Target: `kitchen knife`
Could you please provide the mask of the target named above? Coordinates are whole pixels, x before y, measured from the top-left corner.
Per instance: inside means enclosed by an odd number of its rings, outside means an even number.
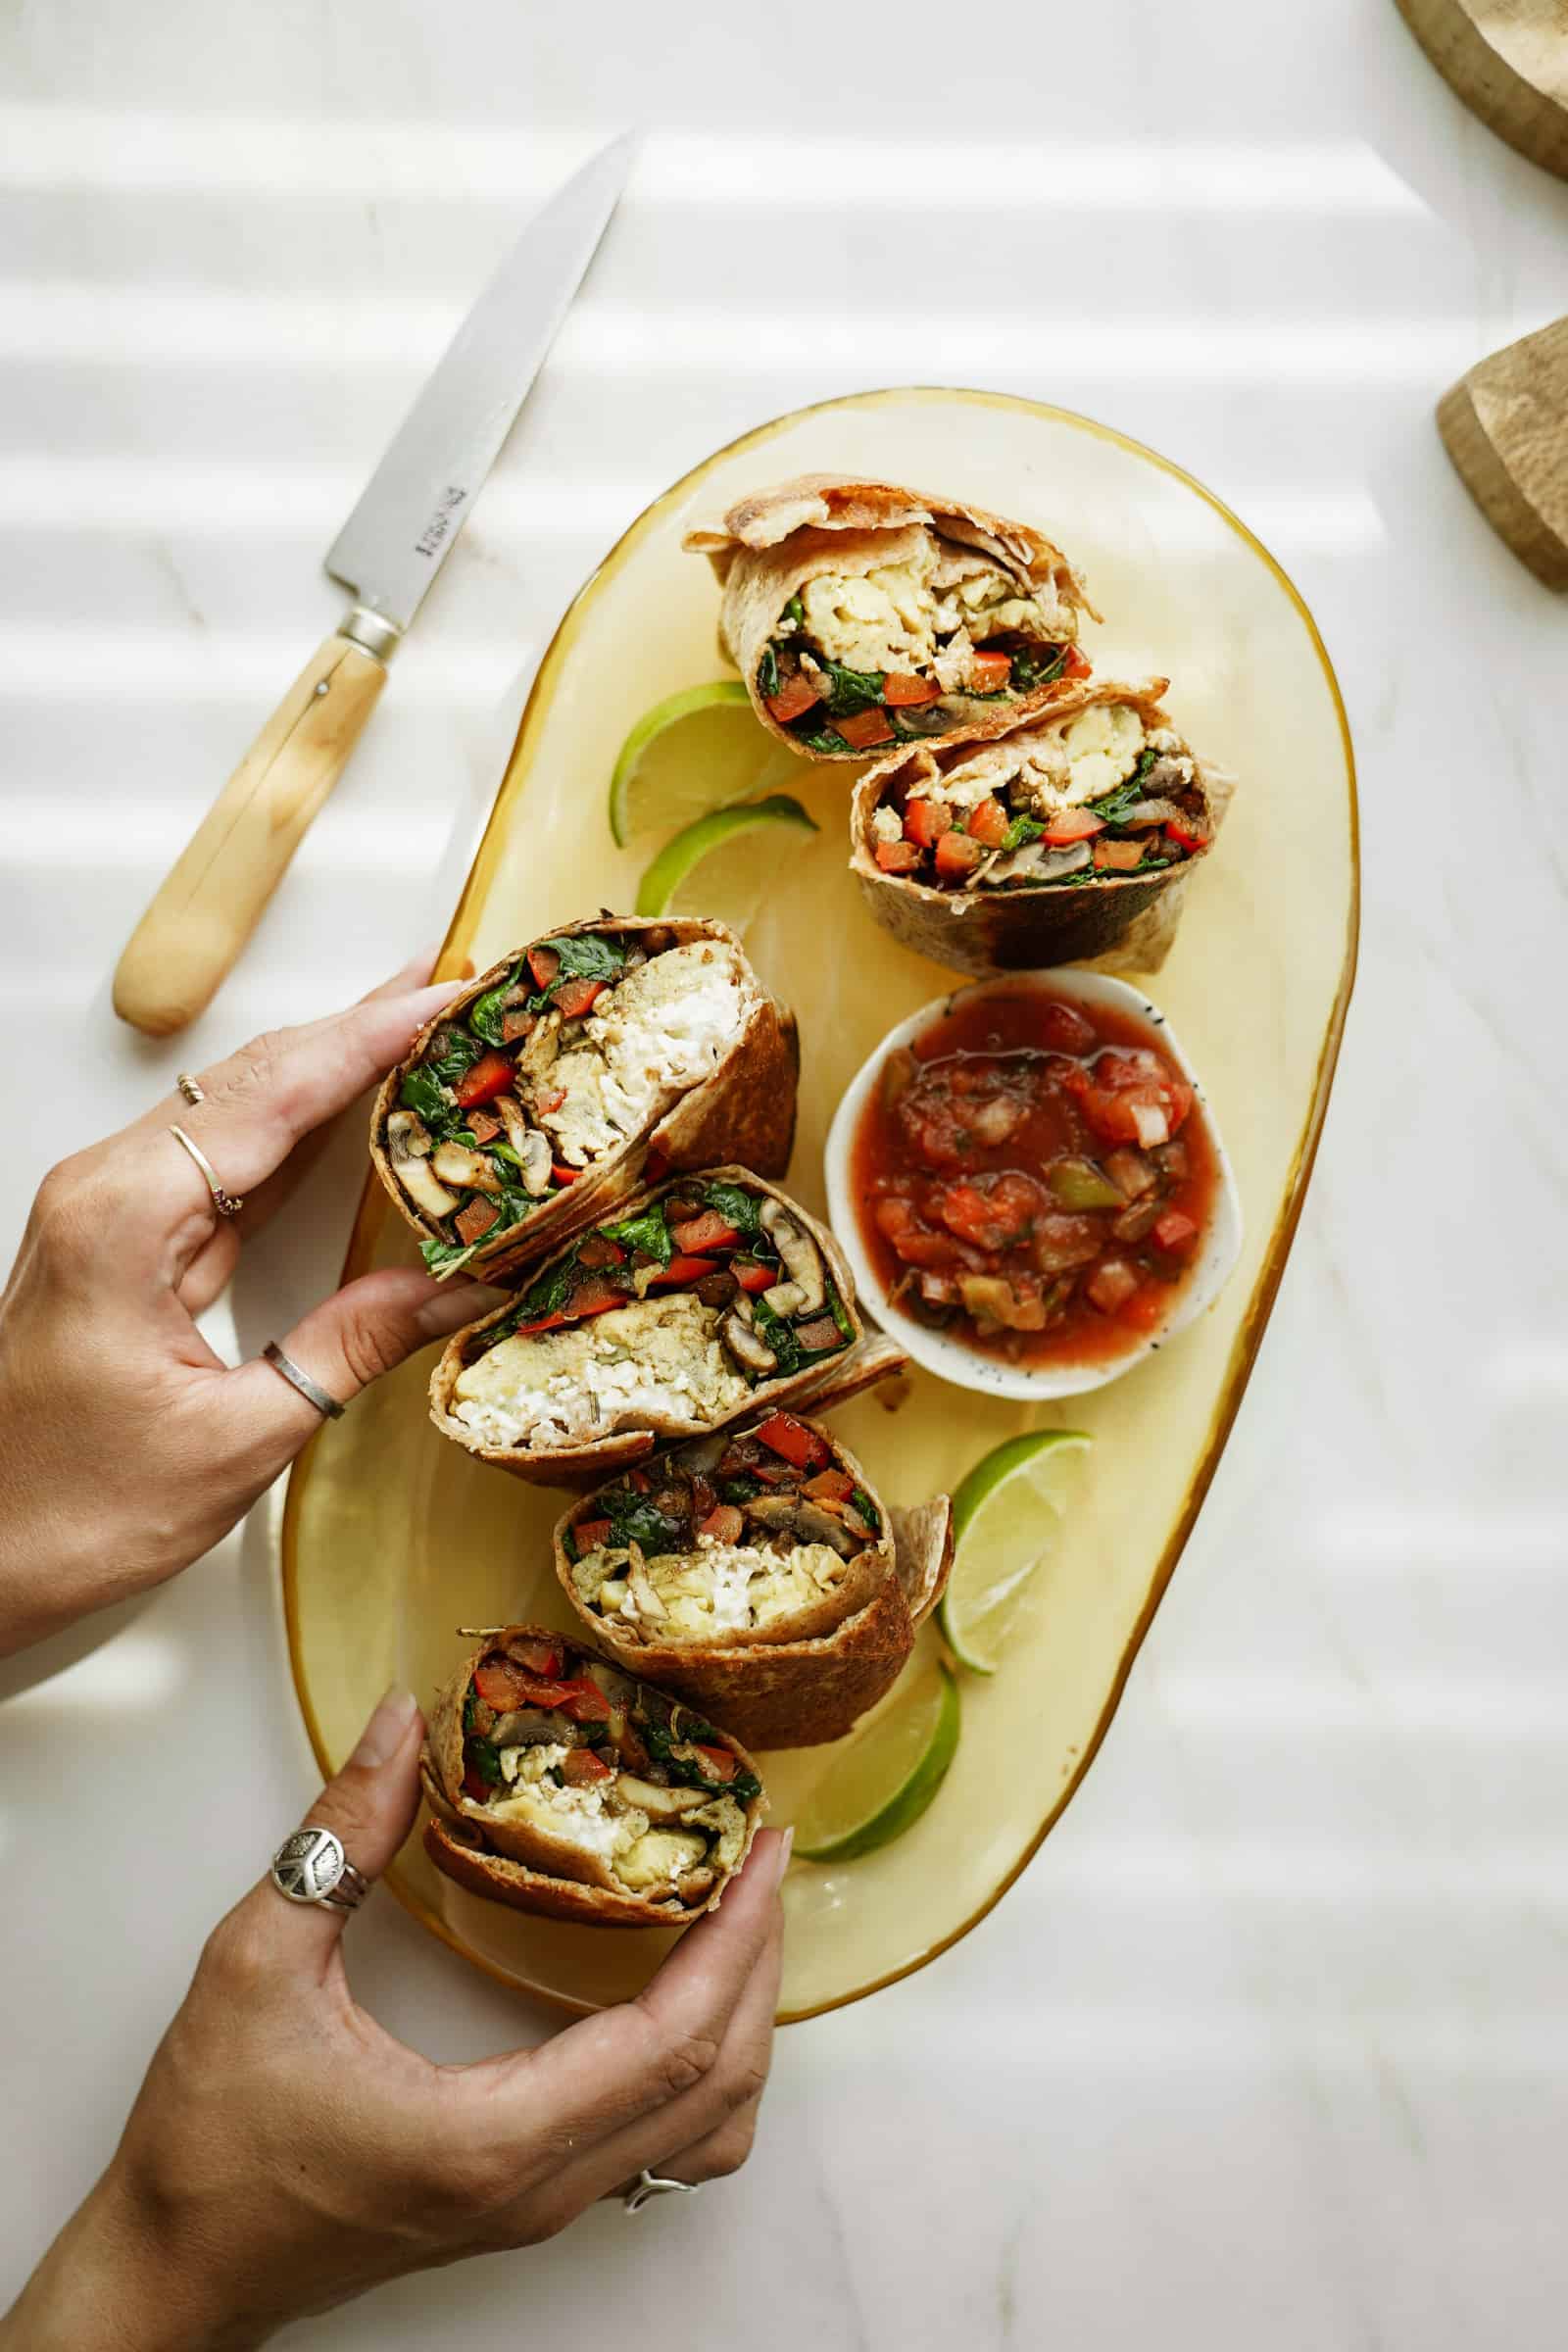
[[[308,662],[235,771],[148,907],[119,961],[112,996],[119,1016],[151,1035],[172,1035],[203,1010],[232,966],[306,831],[340,774],[378,699],[389,661],[461,529],[564,319],[617,201],[631,162],[632,142],[628,135],[602,149],[556,196],[514,244],[432,373],[324,561],[326,571],[355,596],[354,608]]]

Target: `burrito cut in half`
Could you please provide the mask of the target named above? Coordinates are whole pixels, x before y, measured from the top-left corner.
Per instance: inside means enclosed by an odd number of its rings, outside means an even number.
[[[568,924],[484,972],[428,1024],[378,1092],[371,1126],[371,1158],[402,1213],[421,1234],[431,1271],[492,1277],[533,1257],[638,1188],[648,1159],[685,1168],[739,1157],[772,1175],[786,1167],[793,1138],[798,1054],[794,1019],[764,992],[733,934],[716,919],[643,920],[606,915]]]
[[[1172,725],[1159,701],[1169,681],[1153,678],[1138,686],[1102,682],[1079,687],[1056,708],[983,743],[922,747],[887,758],[858,780],[851,802],[851,862],[872,913],[903,944],[945,964],[975,974],[1054,964],[1102,954],[1190,870],[1210,846],[1216,818],[1204,768]]]
[[[1090,665],[1076,646],[1083,613],[1098,618],[1081,580],[1061,551],[1035,529],[985,511],[875,480],[822,474],[801,477],[739,501],[716,529],[693,529],[682,542],[688,552],[708,554],[722,583],[719,643],[744,677],[757,713],[775,736],[808,758],[856,760],[891,744],[955,734],[994,734],[1019,712],[1043,707]]]
[[[717,1430],[756,1404],[853,1392],[904,1364],[903,1352],[889,1342],[861,1340],[852,1278],[834,1238],[784,1195],[744,1167],[726,1166],[667,1180],[635,1198],[549,1258],[518,1296],[450,1341],[431,1378],[432,1419],[467,1449],[532,1482],[571,1485],[597,1479],[651,1452],[661,1439]]]
[[[910,1655],[917,1627],[942,1595],[952,1558],[952,1512],[947,1495],[910,1512],[888,1509],[858,1463],[825,1427],[775,1407],[723,1433],[688,1441],[594,1491],[556,1529],[557,1577],[591,1634],[623,1664],[723,1720],[753,1748],[808,1745],[839,1739],[889,1690]]]
[[[432,1705],[420,1771],[431,1811],[425,1848],[441,1872],[469,1890],[527,1911],[587,1925],[632,1927],[682,1925],[717,1904],[725,1884],[741,1868],[766,1802],[751,1759],[731,1737],[581,1642],[533,1625],[491,1631]]]

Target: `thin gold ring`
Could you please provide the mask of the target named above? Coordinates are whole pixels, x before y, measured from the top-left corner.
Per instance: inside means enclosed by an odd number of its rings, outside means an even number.
[[[178,1072],[175,1081],[177,1089],[188,1104],[195,1106],[206,1101],[205,1093],[196,1078],[187,1072]]]
[[[220,1217],[226,1219],[236,1216],[244,1205],[243,1199],[232,1196],[225,1190],[211,1162],[189,1135],[178,1124],[171,1124],[169,1131],[189,1154],[205,1180]]]

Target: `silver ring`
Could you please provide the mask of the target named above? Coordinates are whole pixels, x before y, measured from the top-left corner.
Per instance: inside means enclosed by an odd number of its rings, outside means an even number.
[[[662,2194],[677,2192],[692,2194],[697,2193],[701,2184],[687,2182],[673,2178],[655,2176],[648,2168],[644,2168],[635,2183],[622,2195],[623,2210],[629,2215],[636,2215],[653,2199]]]
[[[276,1342],[269,1342],[263,1351],[263,1357],[310,1403],[327,1419],[341,1418],[346,1407],[283,1351]]]
[[[232,1196],[224,1189],[212,1164],[190,1136],[178,1124],[171,1124],[169,1131],[189,1154],[205,1180],[220,1217],[226,1219],[236,1216],[244,1205],[242,1198]]]
[[[197,1080],[189,1072],[178,1072],[175,1081],[177,1089],[188,1104],[195,1106],[206,1101],[205,1093]]]
[[[362,1873],[348,1861],[341,1841],[332,1831],[318,1825],[310,1825],[290,1835],[277,1849],[270,1862],[270,1878],[277,1890],[293,1903],[323,1905],[351,1912],[364,1902],[370,1886]]]

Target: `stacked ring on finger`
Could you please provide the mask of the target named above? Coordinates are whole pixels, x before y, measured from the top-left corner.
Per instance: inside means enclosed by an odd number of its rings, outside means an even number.
[[[697,2194],[701,2183],[689,2182],[670,2177],[658,2176],[645,2167],[634,2184],[624,2192],[621,2202],[626,2214],[634,2216],[640,2213],[649,2202],[663,2194],[678,2192],[688,2194]]]
[[[220,1218],[229,1219],[238,1215],[244,1204],[243,1198],[233,1196],[226,1191],[212,1163],[200,1148],[180,1125],[172,1122],[169,1130],[192,1159],[207,1185],[216,1209]]]

